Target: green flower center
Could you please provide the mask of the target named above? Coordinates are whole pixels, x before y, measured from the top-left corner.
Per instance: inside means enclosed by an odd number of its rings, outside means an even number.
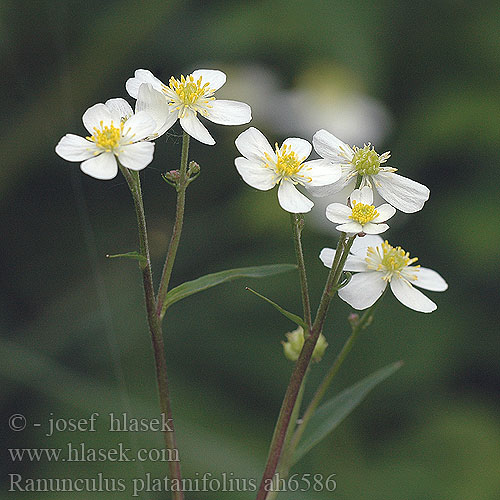
[[[361,149],[355,146],[354,151],[355,153],[351,161],[357,172],[361,175],[376,175],[380,171],[381,159],[373,147],[368,144]]]
[[[354,201],[353,202],[352,215],[348,217],[363,225],[371,221],[376,218],[379,214],[373,205],[368,205]]]
[[[109,126],[104,126],[102,121],[100,121],[100,129],[94,126],[94,134],[86,139],[93,141],[96,145],[102,149],[107,152],[111,152],[119,146],[122,135],[124,123],[122,120],[119,127],[115,127],[112,120]]]

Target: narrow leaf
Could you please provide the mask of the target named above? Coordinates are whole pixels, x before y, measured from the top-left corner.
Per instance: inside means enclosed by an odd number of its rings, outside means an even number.
[[[174,303],[198,292],[206,290],[217,285],[241,278],[262,278],[294,270],[298,267],[293,264],[276,264],[274,265],[269,265],[232,269],[206,275],[191,281],[186,282],[172,289],[167,293],[165,303],[163,307],[163,312]]]
[[[123,254],[106,255],[107,258],[128,258],[132,259],[137,260],[142,263],[145,263],[147,260],[145,256],[136,251],[132,251],[134,252],[123,253]]]
[[[342,392],[318,408],[311,418],[300,442],[294,454],[292,465],[295,463],[317,444],[336,428],[349,413],[354,410],[373,388],[387,378],[401,367],[403,363],[399,361],[387,366],[375,372]]]
[[[269,303],[279,311],[279,312],[292,321],[303,328],[305,333],[308,329],[308,327],[302,318],[284,309],[280,306],[268,298],[253,290],[247,287],[246,289],[262,299]]]

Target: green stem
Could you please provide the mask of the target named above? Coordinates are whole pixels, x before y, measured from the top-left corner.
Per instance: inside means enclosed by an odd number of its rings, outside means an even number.
[[[176,213],[174,225],[162,273],[156,301],[156,313],[161,322],[165,313],[164,305],[175,260],[180,241],[182,231],[185,207],[186,189],[189,184],[188,169],[188,160],[189,142],[190,136],[184,131],[183,138],[181,160],[179,174],[179,180],[177,186],[177,194]]]
[[[345,359],[352,348],[360,332],[368,326],[372,318],[375,308],[379,301],[366,310],[360,319],[353,325],[351,334],[346,341],[331,367],[318,387],[301,420],[301,424],[297,427],[289,445],[286,450],[286,456],[283,457],[284,473],[288,473],[295,449],[298,445],[310,419],[315,412],[317,408],[324,396],[333,379],[338,372]]]
[[[155,361],[159,400],[161,412],[170,427],[163,432],[166,449],[177,450],[176,439],[173,424],[172,410],[170,402],[169,389],[163,339],[160,322],[156,312],[156,304],[154,290],[144,208],[143,204],[139,173],[132,171],[120,166],[121,171],[125,178],[132,194],[137,218],[140,247],[140,253],[145,259],[139,263],[142,273],[148,324],[151,335]],[[169,478],[178,480],[180,485],[182,480],[179,461],[168,461]],[[184,496],[181,491],[172,491],[172,500],[183,500]]]
[[[301,240],[301,233],[303,228],[304,220],[302,215],[291,213],[291,219],[293,234],[296,257],[299,271],[301,286],[304,320],[308,326],[309,332],[304,332],[305,338],[309,336],[312,327],[311,310],[305,264]]]
[[[270,483],[275,473],[281,456],[291,417],[301,385],[310,363],[313,351],[323,327],[329,304],[338,284],[344,264],[355,237],[346,238],[346,234],[342,232],[332,267],[327,280],[316,316],[309,337],[305,340],[303,348],[292,373],[290,381],[285,394],[276,425],[266,465],[257,495],[257,500],[265,500],[268,494],[267,487]]]

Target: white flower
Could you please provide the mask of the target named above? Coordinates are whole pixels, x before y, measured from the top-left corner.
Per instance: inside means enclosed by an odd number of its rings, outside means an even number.
[[[155,121],[145,112],[140,112],[134,115],[131,108],[124,99],[111,99],[104,104],[100,103],[91,107],[84,113],[82,120],[84,125],[91,135],[85,138],[72,134],[67,134],[60,140],[55,149],[56,153],[67,161],[82,161],[80,168],[85,173],[97,179],[106,180],[114,178],[118,172],[118,161],[125,167],[132,170],[140,170],[146,167],[153,159],[154,144],[147,142],[140,142],[151,134],[156,127]]]
[[[429,197],[430,192],[427,187],[417,182],[396,174],[397,169],[382,166],[390,156],[389,151],[379,155],[370,144],[366,145],[361,149],[355,146],[352,148],[325,130],[319,130],[313,137],[314,148],[321,156],[342,166],[342,173],[340,179],[330,186],[319,188],[314,188],[309,191],[315,196],[327,196],[338,192],[348,185],[355,183],[358,175],[362,175],[361,187],[367,185],[376,189],[382,198],[399,210],[406,213],[412,213],[422,209],[425,202]]]
[[[434,311],[437,307],[435,303],[414,287],[414,285],[430,291],[444,291],[449,287],[444,279],[436,272],[430,269],[412,265],[418,258],[409,258],[409,253],[398,247],[393,247],[379,236],[367,236],[356,239],[351,249],[351,253],[347,258],[344,270],[357,272],[346,286],[340,289],[338,293],[340,298],[359,310],[365,309],[373,305],[382,294],[389,282],[392,291],[398,300],[406,306],[416,311],[428,313]],[[324,248],[320,254],[320,258],[326,267],[332,267],[335,250],[328,248]]]
[[[269,190],[279,183],[278,194],[279,203],[284,210],[293,213],[308,213],[315,204],[296,189],[297,184],[304,185],[323,186],[336,181],[340,176],[340,167],[324,159],[314,160],[304,163],[311,152],[312,146],[308,141],[298,138],[287,138],[279,149],[277,142],[274,151],[263,134],[257,128],[252,127],[239,135],[235,142],[237,148],[244,157],[235,158],[235,165],[243,180],[253,187],[260,190]]]
[[[393,216],[396,211],[390,204],[384,204],[376,208],[373,204],[373,193],[370,187],[364,186],[363,188],[354,190],[350,196],[350,206],[338,203],[332,203],[326,207],[326,217],[332,222],[340,224],[336,229],[350,234],[362,233],[369,234],[378,234],[383,232],[390,227],[383,223]]]
[[[251,107],[244,103],[228,100],[218,100],[212,95],[226,82],[226,76],[223,72],[216,70],[197,70],[186,77],[182,75],[179,80],[171,77],[167,86],[147,70],[140,69],[135,71],[135,76],[126,82],[126,89],[131,96],[137,99],[136,111],[146,110],[158,124],[162,124],[156,132],[160,136],[173,126],[178,118],[184,131],[202,143],[213,145],[215,141],[197,116],[198,113],[214,123],[225,125],[239,125],[247,123],[251,120]]]

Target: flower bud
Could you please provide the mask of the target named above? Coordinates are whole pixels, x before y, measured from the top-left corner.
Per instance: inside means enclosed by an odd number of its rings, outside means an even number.
[[[348,321],[352,328],[356,327],[359,321],[359,315],[356,313],[352,313],[347,317]]]
[[[296,361],[298,358],[304,344],[304,332],[303,328],[299,326],[296,330],[286,333],[287,341],[283,343],[282,341],[284,354],[286,358],[292,361]],[[320,334],[312,355],[312,360],[315,362],[320,362],[328,345],[323,334]]]
[[[200,166],[197,162],[193,161],[190,161],[188,169],[188,177],[193,177],[198,174],[199,174],[200,170]]]
[[[161,175],[166,182],[175,187],[179,184],[180,178],[180,171],[178,170],[171,170]]]

